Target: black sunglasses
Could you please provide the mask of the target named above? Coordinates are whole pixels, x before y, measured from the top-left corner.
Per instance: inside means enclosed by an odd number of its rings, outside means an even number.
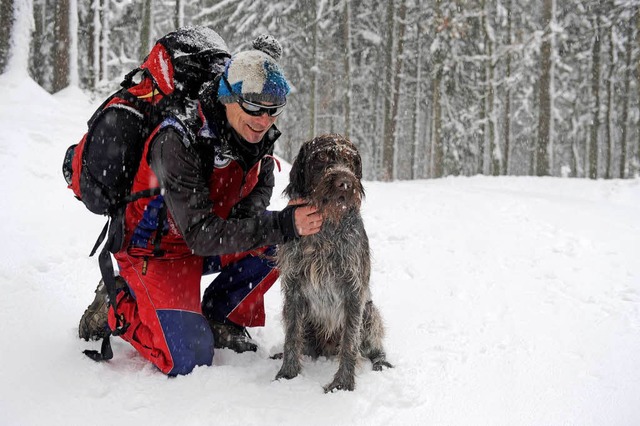
[[[266,113],[268,115],[272,117],[277,117],[283,112],[287,102],[279,105],[265,105],[249,101],[238,95],[238,99],[237,101],[240,107],[246,114],[257,117],[262,115]],[[230,84],[226,78],[222,75],[222,79],[227,87],[231,93],[234,93],[232,88]]]
[[[283,111],[286,105],[286,103],[280,105],[268,106],[251,102],[239,97],[238,103],[243,111],[249,115],[254,116],[260,116],[265,113],[272,117],[276,117],[280,115]]]

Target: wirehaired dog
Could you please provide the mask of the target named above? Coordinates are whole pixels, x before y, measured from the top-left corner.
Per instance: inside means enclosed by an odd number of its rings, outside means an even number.
[[[301,354],[314,357],[338,355],[339,367],[331,383],[324,387],[325,392],[354,389],[356,364],[360,355],[371,360],[374,371],[393,366],[386,361],[382,342],[384,330],[381,316],[371,300],[369,282],[371,265],[368,239],[360,213],[360,207],[364,192],[361,182],[362,172],[361,159],[356,147],[350,141],[339,135],[323,135],[306,142],[302,147],[290,171],[290,182],[284,191],[291,199],[302,198],[318,208],[323,217],[323,225],[319,233],[294,240],[279,246],[277,256],[284,298],[283,315],[285,338],[282,366],[275,379],[296,377],[301,372]]]

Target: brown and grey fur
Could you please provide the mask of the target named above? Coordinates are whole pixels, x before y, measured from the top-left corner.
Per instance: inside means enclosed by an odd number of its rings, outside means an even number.
[[[381,315],[371,300],[369,282],[371,265],[368,239],[360,213],[360,206],[364,191],[361,183],[362,169],[360,156],[356,148],[350,141],[339,135],[322,135],[304,144],[294,162],[290,175],[290,183],[284,191],[291,199],[301,198],[318,207],[324,219],[321,231],[317,234],[296,239],[280,246],[278,252],[278,261],[284,298],[283,317],[285,328],[285,339],[282,367],[275,377],[289,379],[297,376],[301,370],[301,356],[338,356],[339,367],[331,383],[324,387],[325,392],[354,389],[356,364],[360,355],[370,359],[375,371],[392,366],[386,360],[382,343],[384,331]]]

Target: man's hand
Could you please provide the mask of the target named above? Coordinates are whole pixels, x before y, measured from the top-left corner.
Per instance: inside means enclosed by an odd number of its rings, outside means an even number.
[[[295,209],[294,218],[296,229],[300,236],[306,236],[315,234],[320,231],[323,221],[321,214],[317,212],[317,208],[313,206],[307,205],[307,201],[302,199],[293,199],[287,205],[300,206]]]

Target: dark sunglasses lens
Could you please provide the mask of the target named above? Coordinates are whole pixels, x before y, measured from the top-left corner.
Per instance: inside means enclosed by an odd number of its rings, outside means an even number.
[[[274,108],[270,108],[269,113],[271,116],[275,117],[280,115],[284,110],[284,105]]]
[[[265,113],[270,116],[275,117],[281,114],[284,109],[284,105],[280,106],[272,107],[262,106],[244,101],[241,100],[239,103],[244,112],[250,115],[255,116],[259,116]]]

